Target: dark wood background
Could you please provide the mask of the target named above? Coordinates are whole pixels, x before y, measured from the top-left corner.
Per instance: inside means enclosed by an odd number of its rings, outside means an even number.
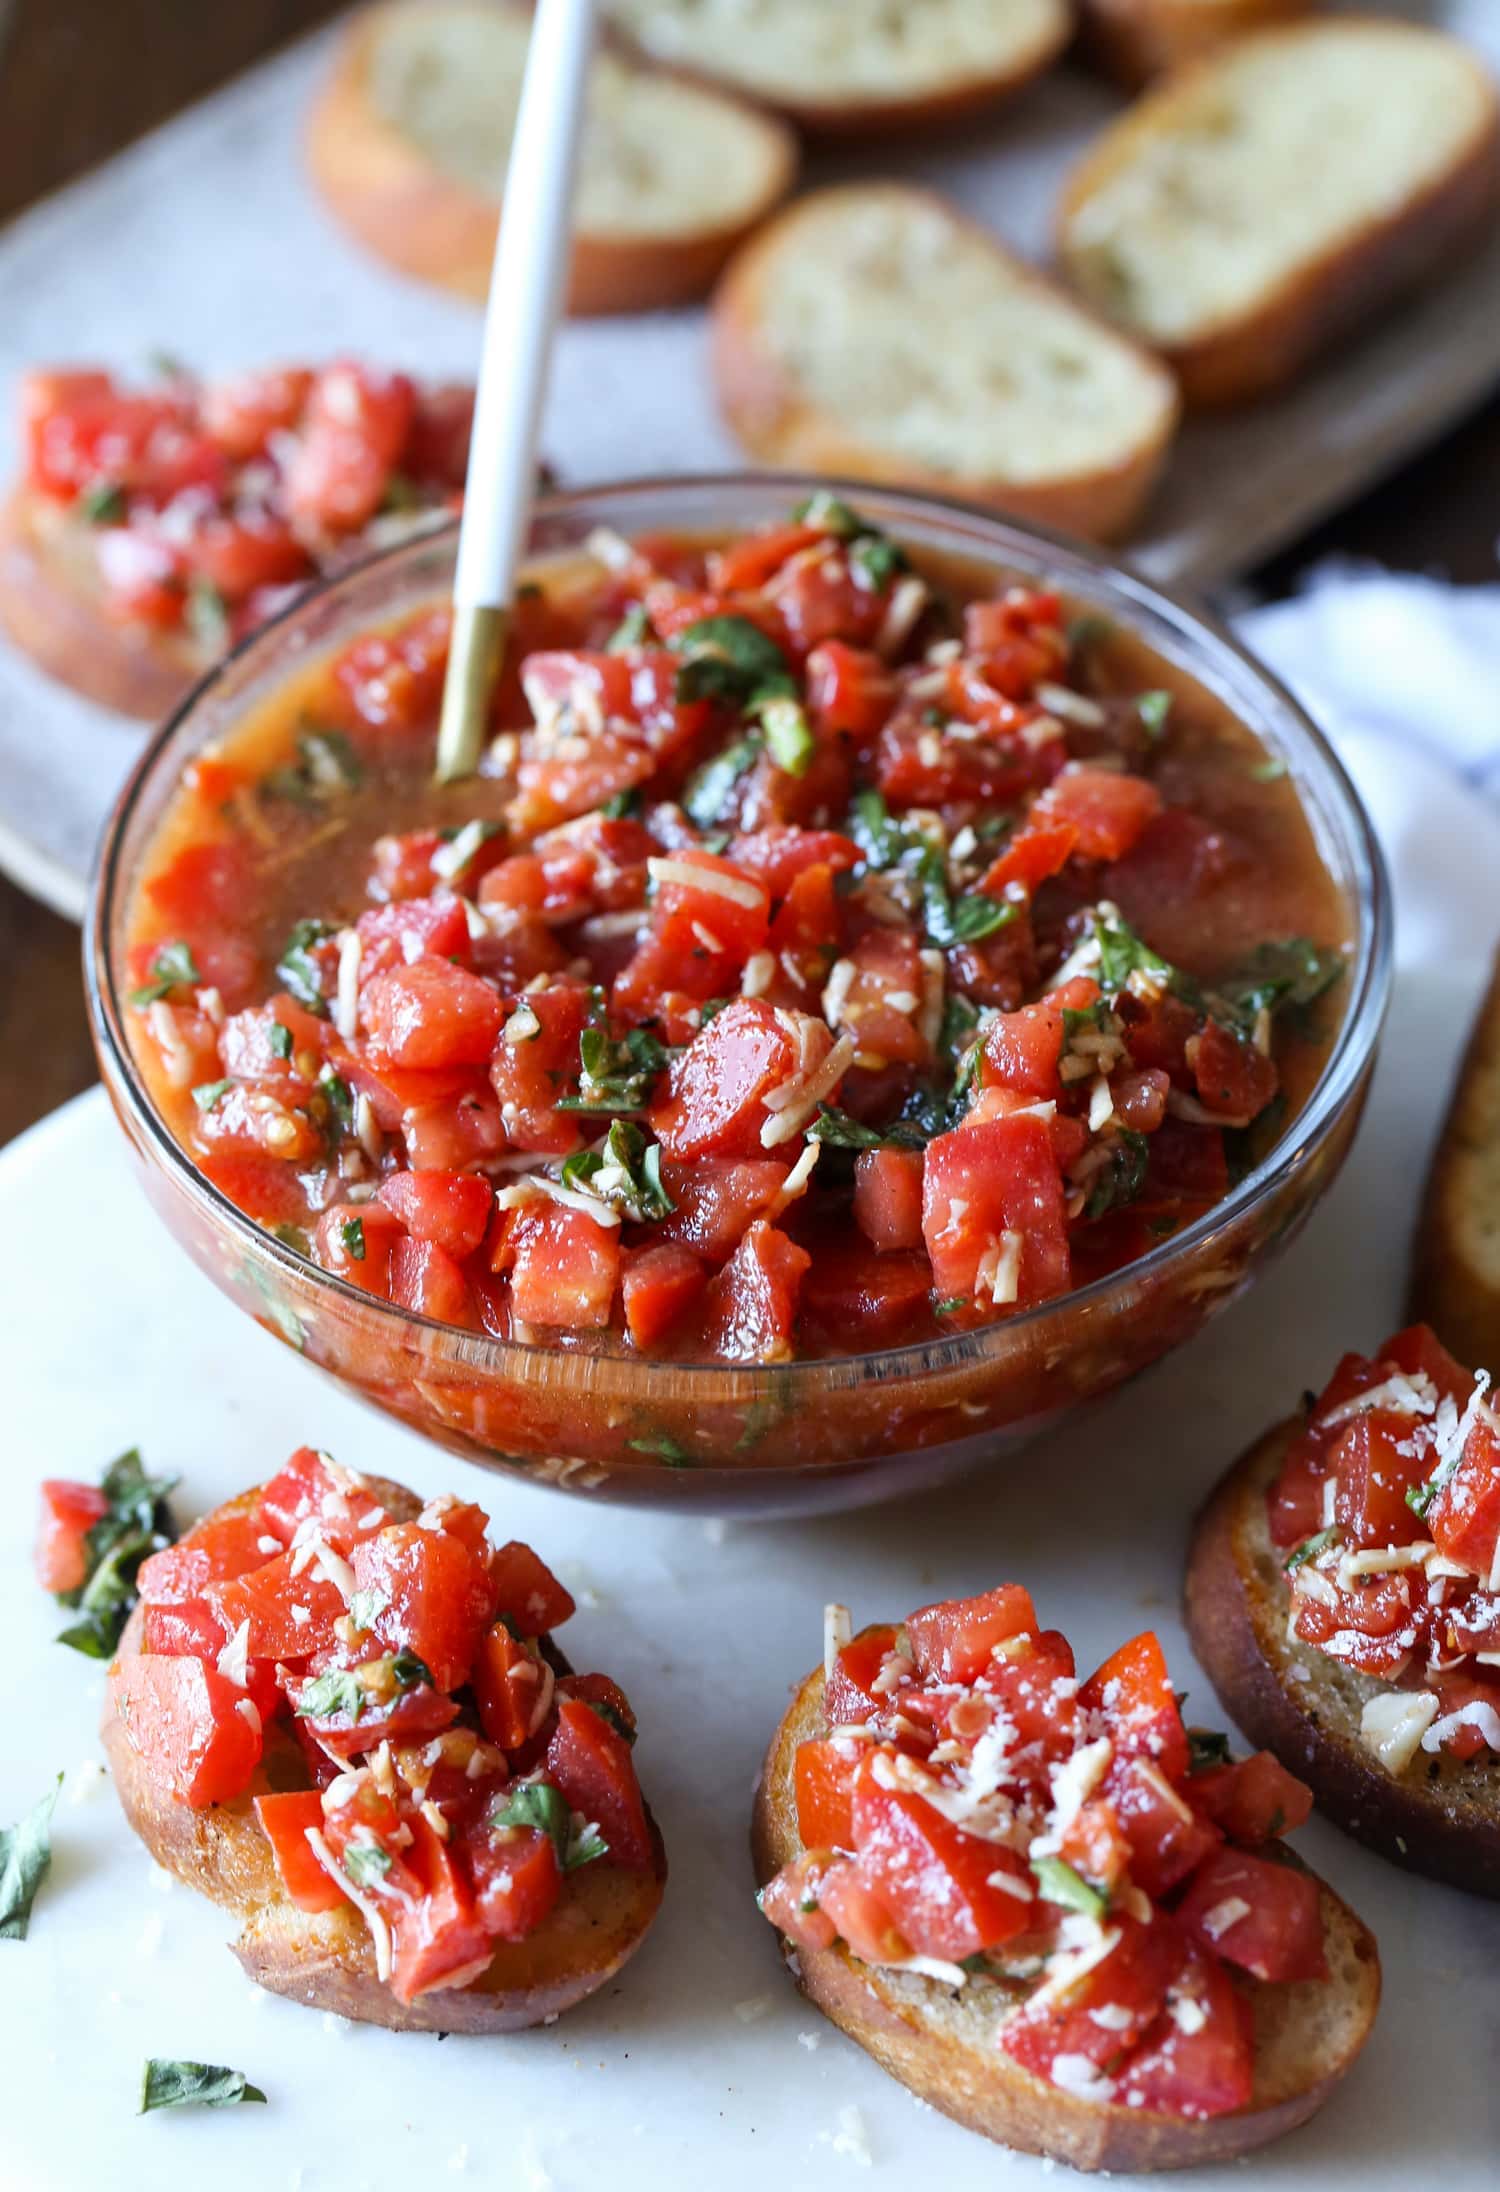
[[[0,53],[0,221],[66,182],[280,45],[337,12],[338,0],[15,0]],[[1287,591],[1307,564],[1331,552],[1375,558],[1394,567],[1444,573],[1467,583],[1494,580],[1500,518],[1500,396],[1451,437],[1257,575],[1269,592]],[[82,999],[77,932],[0,878],[0,1143],[91,1083],[94,1073]]]

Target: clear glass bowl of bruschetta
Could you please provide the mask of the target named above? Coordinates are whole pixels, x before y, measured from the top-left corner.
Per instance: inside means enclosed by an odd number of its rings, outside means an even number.
[[[621,484],[541,501],[479,773],[455,785],[433,781],[455,537],[413,541],[317,588],[231,653],[159,732],[123,792],[104,841],[85,949],[102,1074],[152,1205],[202,1270],[268,1330],[375,1405],[480,1463],[618,1500],[775,1513],[850,1506],[998,1459],[1187,1340],[1253,1280],[1329,1187],[1355,1134],[1390,984],[1390,892],[1368,817],[1322,733],[1224,630],[1093,551],[958,503],[812,478],[735,475]]]

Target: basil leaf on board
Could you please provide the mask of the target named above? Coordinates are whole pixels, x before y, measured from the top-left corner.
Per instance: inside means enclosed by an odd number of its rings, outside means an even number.
[[[137,1449],[131,1449],[111,1464],[102,1477],[100,1486],[109,1509],[90,1530],[85,1541],[85,1581],[78,1589],[57,1595],[59,1603],[78,1612],[84,1617],[61,1632],[56,1640],[95,1660],[111,1658],[136,1599],[135,1577],[144,1558],[174,1541],[177,1531],[167,1501],[178,1480],[148,1477]]]
[[[63,1778],[59,1772],[52,1787],[14,1827],[0,1829],[0,1940],[25,1940],[34,1900],[51,1866],[50,1824]]]
[[[138,2113],[143,2114],[159,2109],[192,2106],[220,2107],[252,2102],[265,2104],[267,2096],[261,2089],[249,2083],[243,2073],[226,2067],[173,2059],[149,2058],[143,2067]]]

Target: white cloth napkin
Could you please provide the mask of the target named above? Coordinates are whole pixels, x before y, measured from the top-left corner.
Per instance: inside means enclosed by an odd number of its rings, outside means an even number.
[[[1396,898],[1396,950],[1399,964],[1472,962],[1490,955],[1500,934],[1500,586],[1460,588],[1438,581],[1334,564],[1317,569],[1299,597],[1248,612],[1237,620],[1240,637],[1288,684],[1338,749],[1371,811],[1391,868]]]

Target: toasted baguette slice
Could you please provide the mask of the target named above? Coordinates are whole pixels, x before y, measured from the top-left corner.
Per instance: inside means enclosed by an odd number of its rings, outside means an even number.
[[[1166,82],[1107,130],[1074,170],[1062,196],[1059,236],[1062,264],[1085,296],[1174,364],[1190,402],[1218,405],[1260,395],[1293,379],[1313,356],[1433,274],[1481,233],[1494,207],[1500,174],[1500,109],[1490,77],[1468,49],[1440,33],[1399,21],[1345,18],[1286,26],[1239,41]]]
[[[922,0],[919,5],[896,8],[881,0],[671,0],[605,0],[610,17],[651,58],[721,82],[819,132],[846,134],[944,122],[996,103],[1023,86],[1055,59],[1072,33],[1069,0]]]
[[[1189,1555],[1185,1590],[1187,1627],[1194,1649],[1225,1708],[1250,1742],[1270,1750],[1313,1790],[1317,1807],[1361,1841],[1405,1867],[1481,1894],[1500,1897],[1500,1760],[1488,1753],[1468,1763],[1420,1753],[1400,1775],[1391,1773],[1361,1740],[1361,1716],[1367,1700],[1390,1692],[1391,1685],[1342,1666],[1287,1636],[1288,1601],[1281,1554],[1270,1541],[1265,1497],[1301,1424],[1293,1418],[1267,1434],[1227,1473],[1198,1518]]]
[[[1499,960],[1478,1013],[1433,1158],[1416,1240],[1411,1296],[1413,1320],[1430,1323],[1461,1362],[1500,1363],[1500,964]]]
[[[999,505],[1016,516],[1101,539],[1127,531],[1157,478],[1175,427],[1179,403],[1170,375],[1136,345],[1119,337],[934,194],[890,183],[834,188],[803,198],[738,253],[715,296],[714,365],[725,418],[750,452],[771,464],[902,483]]]
[[[1132,89],[1191,60],[1195,60],[1232,38],[1310,12],[1321,0],[1080,0],[1080,28],[1087,53],[1119,82]]]
[[[403,270],[481,301],[487,294],[503,184],[530,33],[526,9],[489,0],[389,0],[356,18],[311,118],[308,150],[313,176],[333,210],[371,250]],[[789,189],[796,167],[796,140],[781,123],[717,93],[602,52],[594,62],[576,213],[568,308],[581,315],[638,310],[681,302],[705,291],[736,244]]]
[[[255,1795],[308,1786],[305,1760],[296,1740],[273,1727],[256,1778],[244,1796],[197,1811],[162,1792],[107,1703],[100,1733],[126,1819],[162,1868],[243,1921],[233,1950],[247,1975],[263,1988],[311,2007],[391,2029],[489,2034],[523,2029],[552,2019],[606,1984],[638,1948],[660,1907],[666,1872],[665,1854],[654,1819],[650,1821],[657,1863],[652,1874],[630,1873],[605,1865],[585,1866],[569,1875],[565,1896],[544,1924],[520,1943],[497,1942],[489,1968],[466,1988],[433,1990],[404,2005],[380,1978],[368,1929],[352,1906],[318,1914],[305,1913],[287,1898],[252,1807]],[[414,1520],[423,1503],[398,1483],[370,1476],[368,1486],[396,1521]],[[143,1613],[136,1607],[119,1646],[122,1657],[141,1649]],[[224,1514],[256,1502],[254,1490],[222,1508]],[[552,1664],[566,1673],[566,1661],[552,1648]]]
[[[1197,2122],[1076,2098],[1022,2068],[999,2050],[998,2035],[1008,2015],[1027,1997],[1026,1987],[994,1984],[958,1990],[927,1977],[866,1965],[839,1943],[824,1951],[782,1950],[804,1994],[921,2100],[997,2142],[1087,2169],[1142,2171],[1225,2161],[1262,2146],[1311,2117],[1350,2066],[1368,2037],[1380,2000],[1380,1967],[1374,1939],[1360,1920],[1326,1885],[1320,1883],[1329,1980],[1272,1986],[1245,1983],[1254,2019],[1256,2070],[1253,2105],[1246,2111]],[[821,1668],[802,1683],[768,1750],[753,1814],[751,1854],[761,1886],[800,1853],[794,1774],[795,1749],[806,1739],[827,1734]]]

